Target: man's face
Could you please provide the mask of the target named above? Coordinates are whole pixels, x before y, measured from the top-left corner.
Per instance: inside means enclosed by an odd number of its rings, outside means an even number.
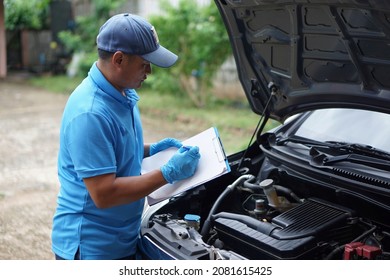
[[[147,79],[147,75],[151,74],[152,71],[150,62],[146,60],[139,56],[123,54],[123,60],[121,66],[120,76],[119,83],[122,88],[134,88],[132,89],[140,88],[143,82],[143,81]]]

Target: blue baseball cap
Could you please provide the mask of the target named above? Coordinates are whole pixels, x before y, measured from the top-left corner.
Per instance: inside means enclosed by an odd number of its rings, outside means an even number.
[[[102,25],[96,40],[98,49],[99,49],[109,52],[121,51],[128,54],[139,55],[154,65],[165,68],[172,66],[177,61],[178,56],[159,44],[159,40],[155,28],[147,21],[143,18],[139,16],[127,13],[121,13],[113,16]]]

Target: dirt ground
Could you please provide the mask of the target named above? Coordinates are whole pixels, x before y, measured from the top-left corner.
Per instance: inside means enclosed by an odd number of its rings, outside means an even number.
[[[54,259],[51,250],[51,224],[56,202],[56,196],[59,188],[56,165],[60,122],[62,112],[68,96],[46,92],[26,85],[22,77],[12,77],[0,81],[0,237],[0,260],[49,260]],[[171,130],[166,124],[153,120],[143,118],[145,142],[150,142],[158,140],[164,137],[176,137],[183,140],[193,132],[181,132],[179,133]]]

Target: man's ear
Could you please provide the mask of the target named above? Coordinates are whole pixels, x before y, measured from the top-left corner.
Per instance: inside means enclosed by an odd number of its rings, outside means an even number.
[[[113,65],[117,67],[121,65],[123,61],[124,57],[124,53],[120,51],[115,52],[112,56],[112,61]]]

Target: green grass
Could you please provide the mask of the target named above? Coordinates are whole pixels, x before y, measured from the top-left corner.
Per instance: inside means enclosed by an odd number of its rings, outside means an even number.
[[[142,115],[146,115],[153,119],[163,119],[170,123],[178,129],[189,131],[194,134],[213,126],[217,128],[219,132],[227,154],[230,154],[246,148],[252,135],[258,121],[259,117],[250,110],[249,106],[238,107],[233,103],[227,102],[223,104],[217,103],[209,104],[204,108],[196,108],[191,105],[188,100],[183,100],[183,98],[178,98],[171,95],[160,95],[156,93],[148,91],[139,91],[141,99],[139,104]]]
[[[187,135],[195,134],[213,126],[217,128],[220,134],[225,149],[227,154],[231,154],[237,152],[246,148],[259,120],[260,116],[253,113],[245,99],[239,101],[215,99],[207,104],[204,108],[195,108],[187,98],[154,92],[146,88],[142,88],[137,91],[141,98],[139,104],[142,118],[155,122],[160,122],[161,125],[170,126],[179,131],[185,131]],[[63,76],[43,77],[33,78],[29,81],[32,85],[43,88],[56,93],[64,93],[69,94],[78,84],[83,79],[79,78],[70,78]],[[276,125],[276,122],[270,122],[267,127],[268,129]]]
[[[142,115],[147,116],[153,119],[163,119],[180,129],[190,131],[193,133],[200,132],[212,126],[217,128],[220,134],[225,149],[227,154],[237,152],[246,148],[260,118],[261,117],[253,112],[246,100],[239,103],[237,101],[225,100],[223,102],[217,101],[210,103],[204,108],[195,108],[188,100],[181,97],[179,98],[172,95],[162,95],[154,92],[139,90],[139,94],[141,98],[139,105]],[[272,121],[268,123],[266,129],[274,127],[277,123]]]
[[[78,77],[76,78],[71,78],[64,76],[42,76],[38,77],[31,78],[27,81],[32,85],[38,87],[43,88],[54,93],[59,93],[68,94],[72,92],[77,85],[81,82],[83,78]]]

